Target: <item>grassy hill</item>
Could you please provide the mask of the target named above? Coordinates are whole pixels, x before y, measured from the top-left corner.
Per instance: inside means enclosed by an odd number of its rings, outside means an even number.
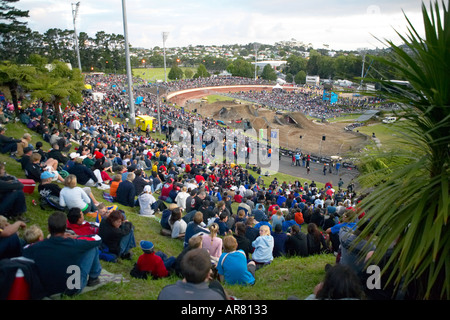
[[[153,82],[157,80],[161,80],[164,81],[165,77],[164,72],[164,68],[137,68],[132,70],[133,76],[139,77],[147,81]],[[188,69],[192,70],[193,74],[195,74],[197,70],[195,69],[197,68],[180,67],[183,71],[183,72]],[[166,72],[168,77],[168,75],[171,69],[170,67],[166,67]],[[169,78],[168,81],[170,81]]]
[[[334,255],[320,255],[304,258],[276,258],[272,264],[261,269],[256,272],[256,284],[248,287],[224,285],[226,292],[244,300],[283,300],[292,295],[302,299],[312,293],[315,285],[323,279],[325,273],[324,266],[335,261]],[[138,247],[133,249],[133,260],[120,260],[116,263],[101,262],[104,269],[115,274],[120,273],[129,281],[118,284],[113,283],[107,284],[94,291],[88,292],[69,299],[78,300],[133,300],[156,299],[160,291],[165,286],[173,283],[180,279],[175,276],[157,280],[144,280],[132,278],[129,273],[138,257],[143,252]],[[137,244],[141,240],[149,240],[153,242],[156,250],[160,250],[169,255],[177,256],[182,250],[182,240],[176,240],[160,235],[160,225],[157,219],[141,217],[138,213],[138,208],[130,208],[119,205],[119,209],[123,209],[127,217],[133,224],[135,228],[135,236]],[[39,201],[37,187],[32,195],[26,195],[27,211],[25,215],[30,221],[27,225],[38,224],[44,232],[44,236],[48,236],[47,225],[47,218],[53,212],[50,208],[44,211],[39,207],[32,204],[32,199]],[[6,135],[19,138],[26,132],[32,134],[32,142],[34,146],[37,141],[42,141],[41,137],[21,124],[7,124]],[[7,173],[20,178],[25,178],[25,174],[17,161],[7,155],[0,154],[0,160],[6,163]],[[269,177],[263,177],[268,184],[276,176],[281,181],[293,181],[300,178],[280,174]],[[98,201],[103,202],[102,191],[95,188],[91,188]],[[44,148],[45,152],[50,148],[49,144],[44,142]],[[235,210],[238,204],[233,204]],[[306,231],[304,226],[302,231]]]

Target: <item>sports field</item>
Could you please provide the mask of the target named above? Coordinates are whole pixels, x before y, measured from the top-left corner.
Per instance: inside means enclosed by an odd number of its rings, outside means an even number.
[[[155,80],[160,80],[164,81],[165,77],[164,68],[137,68],[132,70],[133,76],[139,77],[147,81],[152,82],[157,81]],[[194,75],[196,72],[196,68],[180,67],[183,71],[183,72],[188,69],[192,71]],[[171,68],[167,66],[166,71],[168,77]],[[170,81],[168,78],[166,80]]]

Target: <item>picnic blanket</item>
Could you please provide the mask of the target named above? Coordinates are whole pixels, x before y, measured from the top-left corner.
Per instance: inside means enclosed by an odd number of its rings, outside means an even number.
[[[79,294],[81,294],[95,290],[109,283],[118,283],[129,282],[129,280],[124,278],[123,275],[119,274],[114,274],[104,269],[103,268],[99,276],[100,282],[100,283],[94,286],[90,287],[86,286]],[[43,299],[45,300],[60,300],[61,298],[61,294],[55,294],[49,297]]]

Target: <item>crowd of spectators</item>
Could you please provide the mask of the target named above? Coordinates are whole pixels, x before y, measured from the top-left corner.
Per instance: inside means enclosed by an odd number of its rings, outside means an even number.
[[[359,199],[353,189],[345,190],[328,184],[323,188],[318,188],[314,182],[302,184],[298,181],[279,181],[275,177],[267,184],[248,166],[231,163],[178,162],[171,158],[175,144],[168,139],[156,139],[152,132],[144,132],[130,126],[126,120],[128,111],[124,89],[125,77],[109,75],[86,76],[86,83],[93,85],[96,91],[104,93],[103,99],[97,100],[87,94],[82,105],[69,107],[63,111],[61,127],[48,107],[49,125],[43,122],[42,109],[49,106],[36,103],[23,111],[19,120],[41,135],[44,141],[53,142],[48,153],[38,144],[24,147],[24,154],[20,158],[12,145],[24,142],[2,138],[2,150],[19,160],[39,154],[35,161],[39,174],[39,191],[42,198],[56,197],[58,205],[70,213],[66,215],[59,210],[49,217],[48,224],[51,236],[47,239],[25,244],[17,235],[18,228],[28,228],[19,215],[4,209],[0,213],[8,218],[17,218],[18,222],[11,225],[7,222],[0,226],[0,258],[23,256],[34,260],[43,283],[45,294],[65,293],[70,294],[78,293],[86,286],[98,284],[102,260],[132,259],[131,249],[136,247],[133,225],[117,205],[133,208],[138,207],[140,216],[160,217],[161,233],[177,241],[183,241],[184,250],[175,257],[168,257],[162,252],[154,252],[154,245],[149,241],[140,242],[140,246],[146,256],[139,259],[132,274],[139,277],[150,274],[154,279],[173,273],[185,278],[161,292],[159,299],[189,298],[185,291],[199,292],[197,298],[229,298],[224,292],[219,281],[211,281],[208,287],[203,281],[209,278],[232,284],[253,285],[257,276],[255,271],[268,265],[279,256],[305,256],[323,253],[334,253],[339,263],[341,254],[356,273],[361,273],[361,265],[356,263],[349,250],[342,252],[340,244],[341,240],[350,241],[344,231],[351,234],[355,229],[355,220],[362,216],[353,207]],[[219,126],[213,119],[202,119],[199,115],[184,112],[175,106],[163,105],[163,113],[168,117],[163,128],[166,133],[173,118],[188,127],[195,121],[203,121],[203,127]],[[64,275],[68,266],[76,264],[79,260],[83,277],[82,286],[68,289]],[[18,181],[13,177],[6,178],[6,170],[0,166],[1,197],[7,197],[11,193],[17,193],[15,203],[25,202],[19,186],[4,192],[9,181]],[[152,111],[156,105],[153,95],[138,87],[137,92],[143,95],[143,110]],[[207,85],[203,80],[171,83],[173,90],[192,85]],[[105,199],[96,199],[91,188],[100,188]],[[85,216],[96,218],[96,222],[86,224]],[[59,253],[50,256],[46,248]],[[5,113],[9,112],[8,105],[4,105]],[[236,83],[230,79],[221,83]],[[206,253],[208,263],[204,263]]]
[[[345,98],[339,97],[336,102],[331,103],[329,99],[324,100],[324,91],[319,89],[311,90],[300,88],[297,90],[284,90],[280,89],[256,91],[258,90],[236,92],[226,94],[227,96],[242,100],[253,102],[257,104],[277,110],[284,110],[290,112],[300,112],[308,116],[323,119],[335,118],[349,113],[362,113],[367,110],[378,108],[393,108],[394,106],[376,97],[352,98]]]

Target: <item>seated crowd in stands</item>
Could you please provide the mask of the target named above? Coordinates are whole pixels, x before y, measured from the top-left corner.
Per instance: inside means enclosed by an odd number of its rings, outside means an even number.
[[[352,190],[334,189],[331,184],[319,189],[315,183],[279,182],[275,177],[267,186],[261,178],[255,178],[251,168],[231,163],[192,163],[177,162],[172,158],[174,145],[169,139],[161,140],[129,127],[127,122],[113,122],[111,118],[124,113],[126,103],[116,89],[109,88],[105,99],[99,102],[87,96],[82,106],[67,108],[62,115],[62,129],[58,128],[56,120],[49,107],[49,126],[43,122],[42,111],[48,105],[34,105],[22,112],[35,124],[28,126],[51,145],[47,152],[40,141],[33,145],[29,136],[16,139],[6,136],[4,130],[0,128],[1,153],[9,153],[19,161],[27,177],[37,182],[40,196],[60,208],[48,218],[49,238],[26,243],[16,235],[20,228],[32,228],[23,221],[26,205],[21,183],[14,177],[7,175],[5,166],[0,164],[0,215],[16,221],[10,224],[4,221],[0,226],[0,259],[25,256],[34,260],[43,285],[42,294],[49,295],[57,293],[76,294],[82,290],[69,290],[61,284],[66,280],[61,270],[72,264],[80,264],[83,276],[81,288],[98,284],[102,260],[132,259],[131,249],[135,247],[134,226],[117,205],[136,209],[139,215],[146,217],[160,216],[161,232],[176,241],[182,241],[184,249],[175,258],[154,249],[154,244],[147,239],[138,243],[143,251],[132,272],[132,276],[157,278],[176,274],[187,280],[162,290],[159,299],[174,298],[170,292],[180,293],[181,288],[201,283],[210,275],[209,271],[193,269],[210,267],[217,272],[216,282],[201,288],[197,285],[195,290],[210,297],[227,298],[220,283],[251,285],[255,283],[257,270],[271,264],[279,256],[303,256],[324,253],[335,253],[337,262],[347,262],[359,276],[362,272],[362,267],[349,250],[343,249],[341,243],[349,244],[356,231],[356,220],[362,216],[353,208],[358,199]],[[106,205],[94,197],[91,187],[102,190]],[[61,254],[57,257],[45,254],[45,247]],[[110,76],[111,83],[121,83],[123,79]],[[96,222],[87,222],[84,217],[94,217]],[[205,251],[209,264],[203,265]],[[189,262],[199,261],[197,265],[192,266]],[[89,81],[98,81],[97,75]]]

